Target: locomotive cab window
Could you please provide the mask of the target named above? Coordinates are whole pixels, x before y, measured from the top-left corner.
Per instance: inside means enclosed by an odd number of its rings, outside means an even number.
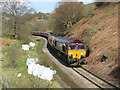
[[[78,45],[78,50],[85,50],[85,49],[84,45]]]
[[[69,45],[69,50],[76,50],[76,45]]]

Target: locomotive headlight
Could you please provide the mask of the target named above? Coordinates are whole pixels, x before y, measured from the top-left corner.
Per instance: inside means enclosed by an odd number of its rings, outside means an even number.
[[[74,55],[71,55],[73,54],[69,55],[71,57]]]
[[[83,55],[83,53],[80,54]]]

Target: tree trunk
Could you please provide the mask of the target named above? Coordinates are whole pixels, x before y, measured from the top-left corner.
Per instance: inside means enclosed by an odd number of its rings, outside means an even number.
[[[67,28],[68,29],[72,27],[72,22],[70,21],[68,21]]]
[[[12,67],[15,67],[15,60],[13,58],[12,63]]]
[[[14,23],[14,31],[15,37],[17,40],[17,33],[16,24],[16,20]]]

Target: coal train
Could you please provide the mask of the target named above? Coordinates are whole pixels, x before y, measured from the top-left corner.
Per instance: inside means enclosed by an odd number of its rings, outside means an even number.
[[[36,31],[32,31],[31,34],[34,35],[38,35],[46,37],[48,40],[48,44],[53,48],[56,50],[58,56],[64,60],[67,64],[72,65],[80,65],[84,63],[85,62],[86,52],[86,44],[83,42],[79,40],[72,38],[65,37],[59,36],[57,36],[57,37],[48,32]]]

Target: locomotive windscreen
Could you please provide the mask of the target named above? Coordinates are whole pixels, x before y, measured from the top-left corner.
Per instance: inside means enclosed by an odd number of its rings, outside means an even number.
[[[78,45],[78,50],[84,50],[85,49],[84,45]]]
[[[69,45],[69,50],[76,50],[76,45]]]

